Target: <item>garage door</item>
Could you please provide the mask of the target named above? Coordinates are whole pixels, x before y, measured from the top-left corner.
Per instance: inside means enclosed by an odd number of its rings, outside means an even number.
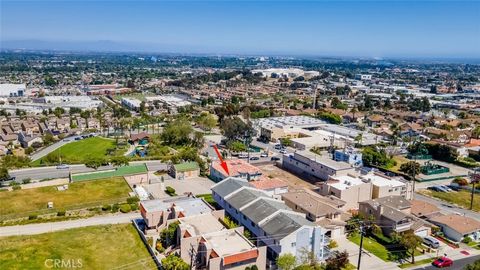
[[[422,237],[428,236],[428,229],[423,229],[425,230],[419,230],[415,232],[416,235]]]

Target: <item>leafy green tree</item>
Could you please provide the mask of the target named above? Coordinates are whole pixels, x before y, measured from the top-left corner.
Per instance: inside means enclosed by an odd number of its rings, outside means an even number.
[[[342,123],[342,119],[341,116],[338,115],[333,113],[327,112],[323,112],[318,115],[319,118],[332,124],[338,124]]]
[[[255,131],[251,125],[244,122],[239,118],[237,117],[233,117],[231,118],[226,118],[222,121],[221,126],[223,135],[226,137],[227,141],[231,141],[238,140],[243,141],[245,136],[246,135],[251,138],[255,135]]]
[[[236,140],[228,143],[228,147],[231,151],[235,152],[239,152],[246,151],[247,149],[246,145],[240,141]]]
[[[171,146],[184,146],[189,145],[191,141],[190,136],[193,132],[193,128],[188,120],[183,118],[179,118],[167,124],[164,129],[161,135],[161,139],[163,140],[164,144]]]
[[[410,176],[417,175],[420,173],[420,165],[418,162],[412,161],[408,161],[410,162],[404,163],[400,166],[400,171]]]
[[[287,254],[280,255],[276,260],[276,263],[278,267],[282,270],[291,270],[295,267],[296,263],[296,258],[293,254],[289,253],[285,253]]]
[[[115,156],[111,158],[111,163],[115,166],[125,166],[129,164],[129,158],[125,156],[121,155],[119,156]]]
[[[190,269],[190,265],[184,261],[179,257],[173,254],[170,254],[165,258],[161,260],[162,266],[163,269],[168,270],[188,270]]]
[[[85,165],[85,166],[90,168],[97,169],[101,166],[106,165],[107,163],[106,159],[102,157],[98,156],[89,156],[86,158]]]
[[[205,112],[200,114],[196,121],[199,126],[203,129],[209,131],[217,125],[217,121],[214,115]]]
[[[400,243],[409,251],[411,255],[412,261],[411,263],[414,264],[415,262],[415,250],[421,245],[423,241],[422,238],[416,235],[412,232],[409,232],[405,233],[401,236]]]
[[[56,107],[53,112],[54,114],[57,118],[64,114],[65,113],[65,109],[64,109],[60,107]]]

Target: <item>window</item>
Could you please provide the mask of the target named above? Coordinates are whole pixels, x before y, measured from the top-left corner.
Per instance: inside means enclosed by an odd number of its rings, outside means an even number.
[[[255,224],[252,220],[251,225],[253,227],[255,227]]]
[[[291,245],[292,249],[294,247],[296,247],[296,242],[292,242]]]

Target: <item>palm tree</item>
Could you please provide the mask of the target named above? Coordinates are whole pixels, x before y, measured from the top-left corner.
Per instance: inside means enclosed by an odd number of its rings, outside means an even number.
[[[355,121],[355,113],[359,112],[358,111],[355,105],[354,107],[352,107],[350,111],[352,114],[352,121]]]

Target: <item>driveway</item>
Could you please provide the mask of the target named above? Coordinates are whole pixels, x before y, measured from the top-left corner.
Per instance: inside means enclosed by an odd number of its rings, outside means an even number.
[[[134,219],[141,218],[141,214],[136,212],[134,213],[120,214],[116,214],[101,216],[93,217],[84,219],[80,219],[57,222],[43,223],[23,225],[0,227],[0,237],[19,235],[30,235],[39,234],[62,230],[81,227],[100,225],[130,223]]]
[[[360,269],[371,270],[383,270],[396,269],[400,269],[396,263],[390,262],[386,262],[382,260],[374,255],[369,253],[365,250],[363,250],[361,261]],[[338,248],[334,249],[341,251],[345,250],[348,252],[349,256],[350,263],[356,266],[358,265],[359,246],[344,237],[334,239],[338,244]]]

